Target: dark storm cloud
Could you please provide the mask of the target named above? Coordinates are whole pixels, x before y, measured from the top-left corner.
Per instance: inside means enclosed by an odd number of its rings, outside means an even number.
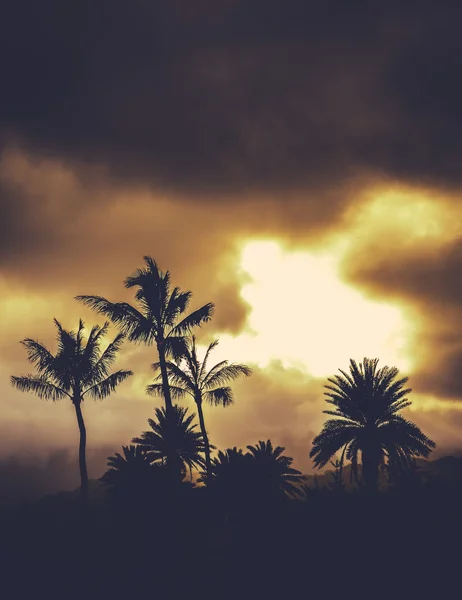
[[[403,248],[389,251],[387,256],[369,256],[360,260],[361,252],[353,254],[344,265],[344,273],[350,282],[383,299],[405,301],[406,306],[413,307],[416,312],[413,320],[418,329],[412,354],[418,363],[412,378],[412,386],[415,391],[450,399],[462,400],[462,238],[441,246],[433,247],[429,243],[427,248],[420,246],[411,250]]]
[[[420,247],[410,252],[403,248],[395,253],[389,251],[387,256],[377,257],[370,262],[366,260],[359,260],[359,253],[345,265],[345,270],[348,275],[355,283],[367,286],[379,292],[381,296],[406,298],[416,303],[421,303],[427,307],[450,309],[462,305],[462,238],[441,247]]]
[[[240,248],[234,237],[242,219],[230,206],[220,216],[183,200],[174,201],[136,188],[129,190],[109,186],[102,182],[91,187],[81,183],[72,170],[64,168],[56,161],[32,160],[18,153],[8,152],[0,163],[0,200],[2,208],[0,223],[0,283],[4,297],[15,296],[53,300],[53,295],[59,295],[61,306],[54,304],[55,316],[63,320],[63,310],[77,319],[82,308],[72,298],[80,293],[100,293],[115,299],[133,299],[123,285],[124,279],[143,263],[142,257],[147,254],[154,256],[162,268],[170,270],[175,284],[194,293],[192,309],[212,300],[217,306],[213,325],[221,331],[238,331],[244,324],[249,307],[239,296],[240,272]]]
[[[462,88],[458,76],[462,60],[459,24],[462,11],[457,2],[420,2],[418,6],[401,2],[375,3],[318,2],[269,0],[211,2],[165,1],[78,0],[72,2],[19,0],[4,8],[0,30],[0,61],[1,69],[0,130],[5,141],[15,141],[27,149],[85,163],[97,161],[116,176],[138,178],[154,184],[192,191],[309,186],[319,190],[340,183],[359,169],[412,179],[460,183]]]
[[[462,346],[460,343],[456,345],[452,344],[439,346],[434,343],[424,366],[414,377],[416,384],[414,387],[416,391],[433,394],[439,397],[455,400],[462,401],[462,375],[461,371],[462,357]],[[462,333],[459,329],[459,339]]]
[[[26,255],[32,256],[37,253],[41,253],[45,244],[50,255],[59,248],[66,226],[65,219],[61,222],[59,227],[54,226],[59,219],[59,211],[53,210],[45,198],[40,194],[29,193],[20,186],[0,180],[0,257],[3,264],[15,265]]]

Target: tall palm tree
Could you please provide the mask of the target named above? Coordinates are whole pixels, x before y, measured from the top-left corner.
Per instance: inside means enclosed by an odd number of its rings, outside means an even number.
[[[378,370],[378,359],[365,359],[358,365],[354,360],[350,360],[350,373],[339,370],[341,374],[327,380],[331,383],[325,386],[328,403],[334,406],[336,410],[327,410],[323,413],[335,416],[326,422],[321,432],[313,441],[313,447],[310,453],[316,467],[321,468],[342,448],[341,463],[346,459],[351,461],[353,475],[357,480],[358,453],[361,452],[363,478],[368,489],[375,489],[377,485],[380,465],[386,461],[396,470],[406,469],[411,463],[413,458],[419,456],[428,457],[435,444],[432,440],[425,436],[415,424],[402,417],[398,412],[412,404],[404,397],[412,391],[406,385],[408,377],[397,379],[399,372],[397,368],[384,367]]]
[[[172,410],[172,402],[167,373],[166,360],[170,356],[177,356],[183,345],[183,337],[195,327],[210,320],[215,306],[210,302],[179,320],[188,307],[192,295],[190,291],[183,292],[176,286],[172,291],[170,271],[163,273],[151,257],[144,256],[145,268],[138,269],[133,275],[126,278],[124,283],[126,288],[136,288],[135,298],[138,304],[137,308],[125,302],[112,302],[100,296],[82,295],[75,298],[100,313],[105,315],[120,328],[130,341],[151,345],[156,344],[162,377],[163,395],[167,411]]]
[[[56,401],[68,397],[74,405],[80,434],[79,453],[79,462],[82,497],[86,499],[88,488],[88,478],[86,462],[86,429],[81,408],[82,401],[88,396],[101,400],[113,393],[118,385],[132,375],[132,370],[119,370],[109,375],[110,369],[125,337],[121,333],[101,352],[100,343],[107,332],[110,323],[106,323],[101,327],[95,324],[85,342],[84,335],[84,323],[80,319],[77,333],[65,330],[58,321],[54,319],[57,330],[58,351],[54,356],[43,344],[28,337],[21,342],[27,351],[29,361],[36,369],[38,373],[11,377],[11,384],[21,391],[34,393],[41,399]]]
[[[227,407],[234,402],[232,389],[226,384],[240,376],[249,376],[252,372],[250,368],[245,365],[230,363],[226,359],[214,365],[211,369],[207,370],[207,364],[210,353],[218,344],[218,340],[211,343],[208,347],[202,362],[198,359],[195,335],[190,338],[186,338],[182,356],[175,362],[167,360],[166,367],[172,395],[177,398],[187,395],[191,396],[197,405],[198,415],[205,448],[206,468],[206,473],[210,473],[211,464],[210,445],[204,419],[202,404],[205,399],[211,405]],[[160,372],[152,384],[147,387],[147,393],[153,395],[163,395],[162,374]],[[151,366],[157,372],[161,365],[158,361]]]
[[[145,452],[151,463],[160,464],[168,466],[170,461],[174,463],[177,474],[180,480],[185,476],[187,467],[192,474],[192,468],[204,467],[204,461],[201,455],[204,451],[204,444],[201,433],[195,431],[196,425],[192,424],[195,417],[194,413],[187,415],[187,409],[174,404],[172,411],[168,413],[164,407],[155,409],[156,420],[147,419],[152,431],[143,432],[140,437],[133,438],[132,442],[139,445]]]

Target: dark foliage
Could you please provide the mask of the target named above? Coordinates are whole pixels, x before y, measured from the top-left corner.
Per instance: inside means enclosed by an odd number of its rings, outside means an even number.
[[[274,448],[269,440],[259,442],[254,446],[247,446],[248,452],[244,453],[241,449],[234,448],[219,452],[217,457],[212,461],[211,474],[208,481],[210,492],[224,508],[228,515],[236,512],[260,510],[264,509],[298,494],[301,477],[301,473],[291,467],[292,458],[283,455],[284,448],[279,446]]]
[[[143,432],[140,437],[135,437],[132,442],[139,445],[150,462],[168,466],[171,459],[178,468],[178,477],[183,478],[189,469],[192,478],[192,468],[203,468],[205,464],[203,459],[204,445],[202,434],[196,431],[197,425],[193,424],[195,413],[189,414],[186,408],[174,404],[172,412],[167,413],[165,408],[155,408],[156,419],[147,419],[152,431]]]
[[[130,341],[151,345],[155,343],[157,347],[162,374],[163,394],[168,411],[172,405],[165,364],[166,357],[178,357],[184,346],[184,336],[190,333],[192,329],[210,320],[213,313],[214,305],[209,303],[184,316],[193,294],[189,291],[181,291],[179,287],[171,288],[171,276],[169,271],[162,272],[156,262],[150,257],[144,257],[145,267],[137,270],[134,274],[125,279],[125,288],[135,288],[136,307],[124,302],[112,302],[100,296],[81,295],[76,298],[98,312],[108,317],[127,337]]]
[[[68,397],[74,405],[80,434],[79,453],[79,462],[82,496],[86,500],[88,484],[88,478],[86,460],[86,429],[81,408],[81,404],[85,398],[103,399],[113,393],[120,384],[133,374],[131,370],[118,370],[110,375],[110,369],[115,360],[124,338],[120,333],[102,352],[100,346],[102,340],[108,331],[109,323],[105,323],[103,327],[97,325],[92,328],[87,339],[84,338],[84,322],[80,320],[77,332],[65,330],[55,318],[54,322],[58,330],[57,341],[58,348],[56,354],[52,354],[44,345],[35,340],[27,338],[21,342],[26,350],[29,362],[36,368],[37,374],[31,374],[11,377],[11,384],[21,391],[35,393],[39,398],[56,401]]]
[[[185,396],[190,396],[195,402],[197,406],[200,426],[205,448],[206,471],[210,473],[211,463],[211,458],[209,438],[206,428],[202,407],[204,400],[212,405],[226,407],[234,402],[232,390],[228,383],[240,376],[247,376],[251,375],[251,369],[245,365],[230,363],[226,360],[219,362],[208,370],[207,365],[211,351],[218,345],[218,341],[211,342],[207,349],[203,361],[198,359],[195,336],[184,339],[184,347],[179,357],[175,362],[167,361],[166,366],[169,382],[170,393],[174,399],[179,399]],[[164,396],[164,386],[162,382],[162,372],[160,372],[152,384],[147,387],[147,394]],[[155,371],[161,370],[161,364],[156,362],[152,366]]]
[[[337,452],[342,450],[341,462],[345,459],[351,461],[353,476],[357,477],[358,455],[362,456],[362,471],[365,483],[372,488],[377,485],[380,465],[386,461],[391,472],[396,474],[410,467],[413,458],[420,456],[427,457],[435,446],[434,442],[425,436],[417,426],[397,413],[412,403],[404,397],[412,391],[404,387],[408,378],[397,379],[398,369],[389,367],[377,368],[378,359],[366,359],[358,366],[354,360],[350,360],[350,374],[340,370],[341,376],[330,377],[326,390],[327,402],[336,408],[324,412],[335,417],[326,422],[321,432],[314,440],[310,456],[314,458],[314,465],[320,468],[324,467]]]

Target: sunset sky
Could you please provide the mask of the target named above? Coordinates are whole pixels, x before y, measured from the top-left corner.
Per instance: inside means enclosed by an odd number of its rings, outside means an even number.
[[[19,453],[42,455],[61,448],[77,448],[78,432],[71,403],[49,403],[11,389],[9,376],[30,372],[20,340],[30,336],[54,348],[54,316],[67,328],[76,328],[80,316],[90,326],[103,320],[72,299],[79,294],[99,294],[114,300],[132,300],[122,281],[150,255],[172,274],[174,284],[193,291],[192,309],[210,301],[216,304],[215,318],[198,333],[201,345],[220,338],[214,357],[249,364],[255,375],[235,384],[235,406],[206,409],[211,440],[218,447],[247,445],[264,438],[285,446],[299,468],[309,473],[311,441],[324,422],[323,384],[352,358],[376,357],[410,377],[413,405],[408,414],[437,444],[436,457],[462,450],[462,88],[462,39],[459,32],[462,10],[457,2],[386,3],[261,0],[131,0],[81,0],[77,2],[19,0],[10,3],[0,23],[0,206],[0,458]],[[144,429],[159,401],[144,395],[156,350],[125,344],[117,365],[134,370],[136,375],[104,402],[85,401],[89,453],[103,447],[115,451]]]

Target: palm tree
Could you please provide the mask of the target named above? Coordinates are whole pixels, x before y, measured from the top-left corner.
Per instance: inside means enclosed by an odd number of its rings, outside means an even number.
[[[220,362],[207,371],[207,363],[210,353],[218,344],[218,340],[211,343],[208,347],[202,362],[198,359],[195,336],[186,339],[182,355],[176,362],[170,361],[166,363],[167,372],[169,379],[171,393],[176,399],[186,395],[191,396],[197,405],[199,421],[205,448],[206,468],[206,473],[210,473],[211,466],[210,445],[208,435],[206,430],[202,406],[204,400],[212,405],[226,407],[234,402],[232,388],[224,385],[242,375],[249,376],[252,372],[250,368],[244,365],[230,363],[226,360]],[[147,393],[153,395],[163,395],[162,374],[160,372],[152,384],[147,387]],[[158,372],[161,363],[154,363],[151,368]]]
[[[220,450],[215,458],[211,462],[211,470],[209,479],[209,483],[223,481],[231,481],[231,488],[238,482],[240,475],[248,461],[242,450],[235,447],[229,448],[224,451]],[[208,479],[205,477],[204,481]]]
[[[86,430],[80,405],[86,396],[102,400],[114,392],[118,385],[132,375],[132,370],[119,370],[111,374],[109,372],[123,341],[124,337],[121,333],[101,352],[100,345],[102,339],[108,331],[109,323],[105,323],[102,327],[95,325],[91,330],[87,340],[84,340],[84,323],[80,319],[77,333],[65,330],[58,321],[53,319],[58,331],[57,339],[58,343],[58,351],[54,356],[46,347],[37,341],[27,338],[21,342],[27,351],[29,361],[37,370],[37,374],[10,377],[12,385],[21,391],[34,393],[41,399],[56,401],[68,397],[74,405],[80,434],[79,453],[79,462],[82,498],[86,500],[88,488],[88,477],[86,463]]]
[[[235,447],[219,452],[217,457],[212,460],[210,475],[207,480],[211,490],[217,491],[223,502],[231,506],[242,506],[254,502],[261,507],[263,501],[279,500],[288,495],[296,495],[299,491],[297,484],[301,481],[302,473],[291,467],[293,458],[282,455],[285,449],[279,446],[274,449],[270,440],[266,441],[260,441],[254,446],[247,446],[248,451],[244,454],[242,450]]]
[[[156,343],[162,378],[163,394],[167,411],[172,410],[172,403],[166,364],[167,357],[172,356],[176,357],[183,347],[183,338],[195,327],[210,320],[213,313],[214,305],[209,303],[194,311],[179,321],[189,304],[192,295],[190,291],[182,292],[177,286],[171,291],[171,278],[169,270],[163,273],[151,257],[144,256],[145,268],[138,269],[133,275],[125,278],[125,288],[137,288],[135,296],[138,305],[138,309],[126,302],[112,302],[100,296],[83,295],[75,297],[79,301],[110,318],[113,323],[117,325],[130,341],[151,345]]]
[[[129,446],[122,446],[122,454],[118,453],[109,457],[107,464],[109,468],[99,480],[108,487],[116,489],[125,487],[128,483],[135,479],[147,477],[151,472],[151,462],[142,448],[131,445]]]
[[[266,442],[260,441],[254,446],[247,446],[252,463],[252,470],[255,474],[255,481],[268,495],[274,498],[280,498],[286,495],[293,496],[299,494],[299,489],[296,484],[301,482],[302,473],[291,467],[293,458],[282,455],[286,448],[279,446],[273,448],[272,441],[268,440]]]
[[[122,447],[122,454],[117,453],[113,456],[108,457],[108,469],[100,479],[100,480],[112,493],[117,498],[127,500],[134,499],[137,503],[142,502],[151,503],[153,492],[160,489],[164,489],[167,482],[165,468],[152,465],[151,460],[144,449],[136,446],[131,445]]]
[[[249,456],[243,453],[242,449],[235,447],[223,451],[219,451],[216,457],[212,459],[211,464],[210,471],[204,473],[200,481],[206,482],[208,490],[216,500],[212,505],[224,511],[227,523],[231,515],[236,511],[240,511],[247,504],[249,495],[251,494],[252,480],[252,475],[249,471]]]
[[[335,410],[328,410],[323,413],[335,416],[326,422],[321,432],[313,441],[313,447],[310,453],[316,467],[321,468],[342,448],[341,464],[345,458],[352,463],[352,475],[357,479],[358,455],[361,451],[363,479],[368,489],[375,489],[377,485],[380,465],[386,460],[395,471],[405,469],[412,463],[412,459],[419,456],[428,457],[435,444],[432,440],[425,436],[415,424],[402,417],[398,412],[412,404],[404,397],[412,391],[405,388],[408,378],[397,379],[399,373],[398,369],[389,367],[377,368],[378,359],[366,359],[358,366],[354,360],[350,360],[350,374],[340,370],[341,374],[329,379],[330,384],[326,385],[327,402],[335,407]]]
[[[147,419],[152,431],[143,432],[141,436],[134,438],[132,442],[139,445],[145,452],[151,463],[162,464],[168,467],[170,460],[174,463],[176,474],[180,480],[185,477],[187,467],[192,475],[192,468],[204,467],[204,461],[201,455],[204,451],[204,444],[201,433],[195,431],[196,425],[192,424],[195,417],[194,413],[187,415],[187,409],[174,404],[172,411],[168,413],[164,407],[155,409],[156,420]]]

